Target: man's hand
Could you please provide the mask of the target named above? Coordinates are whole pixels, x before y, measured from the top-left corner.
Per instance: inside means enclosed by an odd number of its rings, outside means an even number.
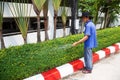
[[[78,45],[78,42],[76,42],[72,44],[73,47]]]
[[[72,44],[73,47],[76,46],[81,43],[87,40],[89,36],[85,35],[87,36],[84,36],[83,38],[76,42]]]

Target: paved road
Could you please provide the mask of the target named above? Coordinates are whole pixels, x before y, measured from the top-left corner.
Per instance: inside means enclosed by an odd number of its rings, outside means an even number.
[[[116,54],[104,59],[100,61],[95,64],[94,65],[93,72],[90,74],[84,74],[80,71],[78,71],[73,74],[68,76],[63,79],[60,80],[120,80],[120,53],[118,54]]]

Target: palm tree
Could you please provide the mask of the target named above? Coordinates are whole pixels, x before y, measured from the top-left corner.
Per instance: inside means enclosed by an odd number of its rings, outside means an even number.
[[[44,4],[46,1],[47,0],[32,0],[34,10],[37,15],[37,42],[40,42],[41,41],[40,36],[41,38],[40,31],[40,14]]]
[[[44,3],[43,10],[44,20],[45,32],[45,40],[49,40],[48,34],[47,30],[48,32],[48,15],[47,17],[48,11],[48,0],[46,0],[45,5]]]
[[[2,34],[2,29],[3,19],[4,7],[4,2],[0,2],[0,37],[1,45],[1,49],[4,48],[5,48],[4,42]]]
[[[29,22],[31,10],[31,6],[30,6],[27,4],[25,3],[29,1],[29,0],[24,1],[26,0],[11,0],[12,4],[11,2],[11,6],[8,2],[8,7],[9,7],[12,14],[15,20],[18,27],[19,27],[21,34],[22,32],[23,41],[24,39],[24,44],[28,43],[27,42],[27,35]],[[19,2],[17,3],[12,3],[14,2]]]
[[[56,31],[57,19],[58,9],[59,11],[60,5],[62,0],[52,0],[53,5],[54,9],[54,33],[53,38],[56,38]]]
[[[66,25],[67,17],[67,12],[65,6],[64,6],[62,10],[62,16],[61,14],[63,26],[63,37],[67,36],[66,35],[66,31],[65,33],[66,29]]]

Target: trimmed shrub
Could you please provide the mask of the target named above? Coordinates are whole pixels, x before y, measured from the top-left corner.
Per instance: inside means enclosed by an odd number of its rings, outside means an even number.
[[[25,78],[36,74],[41,72],[46,71],[53,68],[61,65],[66,63],[77,59],[81,57],[83,57],[83,44],[77,45],[79,46],[73,47],[71,46],[73,42],[77,41],[83,37],[83,34],[76,34],[78,35],[74,35],[68,36],[64,38],[59,38],[52,40],[40,43],[34,44],[28,44],[21,46],[12,47],[7,49],[0,50],[0,79],[3,80],[20,80]],[[120,27],[116,27],[118,28],[110,28],[103,30],[101,30],[97,31],[98,43],[98,47],[93,50],[94,51],[96,51],[120,41],[120,36],[119,38],[120,32]]]

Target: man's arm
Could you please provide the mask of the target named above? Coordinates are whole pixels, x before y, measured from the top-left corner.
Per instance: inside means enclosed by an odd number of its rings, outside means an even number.
[[[89,36],[87,35],[83,37],[83,38],[76,42],[71,45],[74,46],[75,46],[81,43],[86,41],[87,40]]]

